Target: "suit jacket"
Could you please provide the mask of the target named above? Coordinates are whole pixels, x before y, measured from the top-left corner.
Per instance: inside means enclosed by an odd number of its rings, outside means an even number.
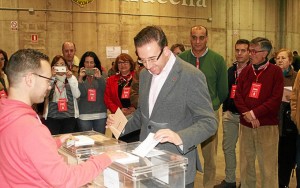
[[[143,141],[150,132],[156,133],[159,129],[170,129],[178,134],[181,138],[183,142],[183,151],[177,146],[171,143],[158,144],[159,148],[170,151],[177,154],[183,155],[188,158],[188,163],[186,177],[186,184],[193,183],[196,172],[196,160],[199,160],[197,152],[196,146],[204,141],[208,138],[216,133],[217,127],[217,122],[208,90],[205,77],[203,73],[191,65],[178,58],[177,58],[158,96],[151,115],[149,118],[149,94],[152,76],[147,70],[142,70],[140,74],[139,102],[138,107],[133,116],[126,125],[124,135],[137,129],[141,129],[140,140]]]

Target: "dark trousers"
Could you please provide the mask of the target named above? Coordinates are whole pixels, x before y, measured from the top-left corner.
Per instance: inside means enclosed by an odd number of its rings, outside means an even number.
[[[296,174],[297,184],[297,188],[300,188],[300,135],[297,136],[297,141],[296,145],[297,147],[296,162]]]
[[[278,173],[279,187],[282,188],[289,186],[290,179],[292,171],[292,169],[294,169],[296,162],[296,147],[297,135],[288,135],[286,136],[280,136],[279,140],[278,161]]]
[[[50,131],[52,135],[61,134],[69,133],[73,133],[76,125],[77,124],[77,120],[74,117],[61,119],[57,119],[48,117],[46,121],[45,119],[45,124],[48,128]]]

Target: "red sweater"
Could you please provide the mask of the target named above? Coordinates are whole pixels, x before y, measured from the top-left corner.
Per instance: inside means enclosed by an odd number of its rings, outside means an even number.
[[[253,66],[248,66],[244,68],[239,77],[239,80],[234,101],[236,106],[240,113],[243,113],[252,110],[259,121],[261,126],[268,125],[278,125],[279,122],[278,117],[279,110],[282,99],[284,85],[283,81],[283,77],[282,70],[277,66],[270,63],[264,71],[262,70],[256,71],[257,76],[262,71],[258,79],[258,83],[261,83],[261,90],[258,98],[253,98],[249,97],[250,90],[252,85],[256,80],[256,77],[253,71]],[[240,118],[240,123],[247,126],[252,128],[251,123],[246,122],[242,115]]]

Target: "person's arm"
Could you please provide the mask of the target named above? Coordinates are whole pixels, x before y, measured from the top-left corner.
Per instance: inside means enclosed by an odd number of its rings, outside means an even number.
[[[274,113],[278,113],[277,110],[278,110],[282,100],[283,91],[284,87],[284,81],[282,72],[280,68],[276,67],[276,68],[274,71],[273,77],[274,83],[273,81],[273,86],[271,91],[269,91],[272,95],[262,104],[252,109],[254,115],[257,119],[266,115],[271,112]]]
[[[22,139],[22,147],[25,155],[28,161],[24,161],[24,165],[29,163],[33,165],[40,177],[44,179],[51,187],[79,187],[84,185],[92,180],[101,172],[108,166],[113,162],[108,155],[104,154],[90,158],[87,162],[82,163],[79,165],[69,165],[64,161],[63,157],[58,154],[57,150],[57,146],[55,142],[49,133],[46,126],[38,126],[32,124],[33,128],[29,130],[30,134],[26,134]]]
[[[73,74],[70,78],[66,78],[68,79],[68,82],[70,86],[72,94],[74,98],[79,98],[80,96],[80,92],[78,86],[78,82],[75,76]]]
[[[240,74],[235,95],[234,101],[235,105],[240,113],[241,114],[249,111],[252,109],[249,109],[245,103],[244,97],[243,95],[243,91],[244,93],[246,88],[244,87],[245,83],[245,80],[246,82],[248,78],[247,71],[243,70]]]
[[[218,65],[219,65],[218,70],[217,88],[217,92],[220,103],[223,103],[227,97],[228,95],[228,75],[226,63],[223,58],[224,57],[220,57],[220,59]]]
[[[300,98],[299,93],[300,95],[299,91],[300,87],[300,72],[298,72],[296,79],[294,83],[293,89],[291,93],[290,101],[291,109],[291,118],[294,122],[295,124],[299,123],[298,124],[300,123],[296,121],[297,104],[297,100],[299,100]],[[300,125],[297,125],[297,127],[299,126],[300,128]],[[299,106],[298,108],[300,108]]]
[[[113,89],[114,85],[113,82],[114,76],[111,77],[107,79],[107,80],[104,96],[104,102],[106,106],[111,112],[111,113],[115,113],[118,107],[119,107],[118,105],[114,103],[112,98],[114,97],[118,97],[118,95],[114,94]]]
[[[203,73],[195,69],[195,71],[190,73],[193,75],[189,78],[191,79],[188,83],[194,83],[189,85],[185,99],[187,103],[187,109],[192,115],[193,120],[193,124],[190,126],[177,132],[182,141],[183,153],[187,153],[191,150],[195,149],[196,146],[206,140],[210,137],[216,133],[217,127],[217,122],[214,111],[212,105],[211,98],[209,94],[207,85],[205,77]]]

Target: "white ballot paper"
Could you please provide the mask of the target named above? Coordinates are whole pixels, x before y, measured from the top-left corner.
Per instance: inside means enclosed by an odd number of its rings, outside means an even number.
[[[128,121],[127,119],[120,109],[121,108],[118,108],[114,115],[114,117],[115,123],[109,127],[116,139],[118,139],[125,126]]]
[[[288,86],[284,87],[284,88],[282,100],[284,102],[290,102],[289,98],[290,100],[290,96],[292,91],[292,86]]]
[[[132,152],[132,153],[141,157],[144,157],[160,142],[154,139],[154,133],[149,133],[149,134],[145,140],[135,149]]]
[[[76,138],[75,142],[74,146],[75,144],[75,147],[90,145],[94,145],[94,143],[95,141],[91,138],[87,136],[83,135],[79,135],[77,136],[73,136]]]

